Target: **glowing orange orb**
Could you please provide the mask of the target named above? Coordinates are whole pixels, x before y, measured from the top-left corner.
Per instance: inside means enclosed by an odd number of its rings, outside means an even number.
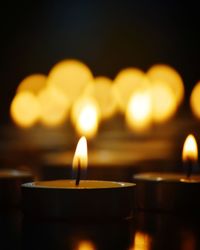
[[[137,131],[142,131],[146,129],[151,125],[152,121],[152,102],[151,95],[150,91],[138,91],[133,94],[127,106],[126,115],[126,121],[129,127],[134,130]]]
[[[16,124],[21,127],[27,128],[33,126],[38,120],[40,112],[40,109],[38,101],[36,97],[32,93],[23,91],[25,92],[18,93],[14,98],[12,102],[10,107],[10,111],[11,117]]]
[[[106,119],[110,118],[116,113],[117,109],[117,103],[113,90],[113,86],[112,82],[109,78],[101,76],[102,77],[97,77],[89,84],[88,85],[84,93],[86,95],[90,96],[94,98],[98,104],[100,109],[102,119]]]
[[[48,86],[40,92],[38,96],[38,100],[40,104],[40,120],[44,125],[49,126],[57,126],[63,124],[67,118],[69,107],[69,105],[67,97],[58,89],[52,86]]]
[[[169,85],[176,97],[177,103],[179,104],[183,101],[184,95],[184,84],[182,79],[179,73],[173,68],[167,65],[162,64],[158,64],[153,66],[148,70],[147,75],[151,81],[159,81],[164,82]]]
[[[79,61],[75,60],[64,60],[55,65],[50,72],[47,80],[47,84],[53,86],[60,89],[68,98],[70,103],[72,103],[81,95],[85,88],[88,82],[89,81],[93,78],[92,74],[90,70],[86,65]]]
[[[87,97],[83,97],[79,99],[78,99],[74,105],[73,105],[71,113],[71,119],[73,123],[78,134],[82,136],[86,136],[87,138],[91,138],[95,136],[98,130],[98,127],[100,118],[100,114],[98,105],[94,99]]]
[[[192,91],[190,98],[190,105],[193,113],[199,120],[200,118],[200,80],[195,86]]]
[[[17,89],[17,93],[27,91],[32,93],[36,95],[46,86],[46,82],[47,78],[45,75],[41,74],[32,74],[34,75],[27,76],[19,85]]]
[[[144,72],[139,69],[135,68],[127,68],[119,72],[114,81],[114,91],[118,104],[119,108],[123,113],[126,109],[129,101],[134,92],[138,90],[139,89],[144,89],[149,87],[149,82]]]

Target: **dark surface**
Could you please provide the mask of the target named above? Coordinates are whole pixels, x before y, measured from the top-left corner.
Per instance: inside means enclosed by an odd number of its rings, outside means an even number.
[[[0,230],[1,250],[10,249],[20,250],[21,249],[55,249],[60,250],[64,249],[73,250],[79,250],[78,246],[84,241],[90,241],[93,245],[92,249],[115,250],[182,250],[196,250],[200,249],[200,237],[199,217],[188,217],[188,215],[180,216],[171,214],[151,213],[135,213],[133,220],[115,221],[104,220],[98,221],[59,221],[29,220],[28,218],[24,218],[19,211],[13,211],[11,212],[1,213],[0,220]]]

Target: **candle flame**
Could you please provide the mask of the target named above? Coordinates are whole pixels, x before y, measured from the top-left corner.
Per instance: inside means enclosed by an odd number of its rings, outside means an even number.
[[[72,165],[73,165],[73,169],[77,169],[78,165],[80,164],[81,169],[86,169],[88,164],[88,160],[87,145],[87,141],[85,137],[83,135],[83,138],[82,136],[78,142],[75,152]]]
[[[182,156],[183,161],[191,160],[193,161],[197,161],[198,157],[198,150],[197,143],[195,137],[191,134],[189,135],[188,135],[184,143],[183,149]]]
[[[95,250],[95,247],[92,242],[88,241],[84,241],[80,242],[80,244],[78,245],[78,249],[76,250]]]
[[[150,250],[151,248],[152,243],[152,239],[151,236],[146,233],[142,232],[138,232],[140,231],[136,232],[134,239],[134,243],[132,247],[131,246],[130,250]]]
[[[141,131],[146,129],[151,125],[152,119],[152,105],[150,92],[146,91],[139,91],[133,94],[127,107],[126,114],[126,119],[128,126],[134,130],[139,131]]]
[[[78,99],[72,109],[72,120],[75,126],[76,130],[79,135],[85,136],[90,139],[94,137],[96,134],[98,130],[99,122],[99,115],[100,117],[98,106],[96,102],[91,98],[85,97],[81,97],[83,98]]]

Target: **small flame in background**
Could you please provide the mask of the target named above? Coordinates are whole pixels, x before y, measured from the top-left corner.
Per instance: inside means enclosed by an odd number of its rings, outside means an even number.
[[[194,162],[196,162],[198,159],[198,148],[197,143],[195,137],[191,134],[189,135],[188,135],[184,143],[183,149],[182,156],[183,161],[187,161],[190,160]]]
[[[72,124],[73,122],[75,128],[79,135],[83,135],[87,137],[87,138],[91,138],[94,137],[98,130],[100,114],[98,105],[95,100],[89,97],[83,97],[85,98],[80,98],[74,105],[72,108],[71,116]]]
[[[88,161],[87,143],[87,141],[85,137],[81,137],[78,142],[77,145],[74,156],[72,165],[73,167],[74,172],[77,168],[80,163],[81,170],[82,169],[87,169]]]
[[[152,121],[152,108],[151,97],[150,93],[146,91],[146,92],[139,91],[132,95],[126,111],[126,120],[128,125],[132,128],[139,131],[143,130],[149,127]]]
[[[75,249],[78,250],[96,250],[95,246],[94,245],[92,242],[87,240],[88,241],[85,240],[83,241],[82,241],[79,243],[77,248]]]
[[[138,132],[148,128],[154,123],[161,123],[165,122],[173,117],[178,109],[184,98],[184,85],[181,77],[177,71],[170,66],[162,64],[154,65],[145,73],[140,69],[132,67],[124,69],[119,72],[113,81],[105,76],[94,77],[88,66],[77,60],[63,60],[55,65],[46,76],[42,74],[34,74],[29,76],[22,80],[17,89],[16,94],[10,106],[10,113],[13,120],[17,125],[26,128],[31,127],[39,123],[46,126],[55,127],[65,124],[70,116],[76,132],[80,135],[84,135],[88,138],[94,137],[97,133],[101,121],[111,119],[118,113],[125,115],[127,124],[133,131]],[[196,91],[192,96],[191,105],[198,109],[197,100],[200,100],[195,96],[200,96],[200,91]],[[91,104],[82,103],[83,99]],[[138,117],[142,118],[138,123]],[[194,111],[195,115],[199,112]],[[145,94],[146,97],[141,97]]]
[[[152,239],[150,235],[146,233],[138,231],[138,232],[135,233],[134,241],[133,246],[128,250],[151,250],[152,248]]]

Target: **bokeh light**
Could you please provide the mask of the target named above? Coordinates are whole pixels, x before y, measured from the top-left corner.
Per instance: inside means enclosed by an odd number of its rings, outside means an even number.
[[[168,120],[174,115],[175,115],[177,108],[177,103],[176,98],[174,93],[167,83],[166,82],[158,81],[154,81],[152,84],[152,93],[153,117],[154,122],[158,123],[162,123]]]
[[[81,241],[78,246],[77,249],[78,250],[95,250],[96,249],[94,245],[91,241],[88,241],[84,240],[86,241]]]
[[[176,97],[176,98],[178,105],[183,101],[184,95],[184,84],[182,79],[180,75],[175,69],[170,66],[162,64],[157,64],[153,66],[148,70],[147,75],[151,81],[160,81],[164,82],[169,85]]]
[[[118,73],[114,81],[105,76],[94,77],[90,69],[83,63],[75,59],[66,59],[56,64],[50,71],[48,76],[41,74],[33,74],[28,76],[21,81],[17,89],[17,94],[11,104],[10,111],[12,118],[16,124],[22,127],[31,127],[39,120],[41,125],[52,127],[60,126],[66,122],[70,111],[72,123],[78,134],[91,138],[97,134],[100,121],[111,119],[119,111],[124,115],[127,124],[133,131],[143,131],[150,127],[152,123],[163,123],[173,117],[184,97],[184,85],[180,75],[176,70],[169,66],[164,64],[159,64],[152,66],[145,74],[141,69],[134,67],[123,69]],[[193,112],[196,117],[200,118],[200,81],[195,87],[192,92],[190,100],[190,104]],[[19,94],[26,93],[23,95]]]
[[[67,119],[69,108],[69,103],[67,98],[60,90],[53,86],[48,86],[40,92],[38,96],[38,100],[40,105],[40,119],[41,123],[47,126],[57,126],[63,124],[66,119]]]
[[[47,76],[42,74],[34,74],[29,76],[28,76],[20,82],[19,87],[18,85],[17,91],[18,93],[21,92],[27,91],[32,93],[36,95],[43,89],[46,85]]]
[[[80,98],[79,98],[73,106],[72,108],[71,115],[71,119],[73,123],[78,134],[82,136],[86,136],[88,138],[93,138],[96,134],[98,130],[99,122],[100,118],[100,114],[98,105],[95,100],[89,97],[85,96]]]
[[[146,233],[138,231],[139,232],[136,232],[134,239],[134,245],[129,249],[132,250],[151,250],[152,248],[152,239],[150,235]]]
[[[126,109],[131,96],[132,96],[133,92],[137,91],[139,89],[145,89],[149,87],[149,82],[144,72],[139,69],[135,68],[127,68],[119,72],[114,81],[114,93],[115,93],[119,108],[123,113]]]
[[[13,120],[18,126],[26,128],[33,126],[38,120],[40,112],[40,107],[37,99],[35,95],[29,92],[24,92],[26,91],[22,92],[21,92],[16,95],[13,100],[10,107],[10,113]]]
[[[145,130],[150,127],[150,126],[152,122],[152,101],[150,89],[149,91],[145,90],[146,91],[138,91],[133,94],[128,104],[126,112],[126,121],[128,126],[132,129],[136,131],[141,131]]]
[[[79,61],[75,60],[64,60],[55,65],[50,72],[47,80],[47,84],[55,87],[58,88],[65,93],[65,94],[68,98],[70,103],[72,104],[81,94],[84,90],[88,82],[92,80],[93,76],[90,70],[86,65]]]
[[[191,94],[190,99],[190,105],[193,113],[199,120],[200,118],[200,80],[194,87]]]
[[[84,93],[89,96],[93,97],[97,102],[99,106],[101,114],[101,118],[103,119],[107,119],[110,118],[116,113],[117,109],[117,102],[115,96],[113,92],[113,87],[112,80],[109,79],[109,78],[101,76],[102,77],[96,77],[93,82],[89,83]]]

